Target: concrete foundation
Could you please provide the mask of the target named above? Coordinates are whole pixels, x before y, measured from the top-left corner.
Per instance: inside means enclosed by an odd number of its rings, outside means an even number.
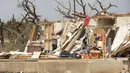
[[[86,60],[88,61],[84,60],[0,60],[0,72],[13,73],[17,73],[23,71],[25,73],[120,73],[122,71],[123,67],[123,63],[121,62],[117,62],[117,61],[113,59],[110,59],[106,60]]]

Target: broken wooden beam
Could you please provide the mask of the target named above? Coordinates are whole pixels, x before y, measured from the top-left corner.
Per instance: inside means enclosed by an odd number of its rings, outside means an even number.
[[[73,46],[74,46],[75,42],[80,36],[82,34],[83,28],[81,27],[78,31],[78,32],[71,41],[67,46],[65,50],[66,51],[71,51]]]

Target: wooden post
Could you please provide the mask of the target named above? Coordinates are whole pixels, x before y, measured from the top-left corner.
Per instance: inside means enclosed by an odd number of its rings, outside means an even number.
[[[53,29],[53,25],[51,24],[49,24],[49,34],[48,32],[49,36],[48,34],[49,38],[50,42],[49,40],[49,46],[48,50],[52,51],[52,37]]]
[[[102,46],[103,52],[103,59],[106,59],[106,33],[103,29],[102,32],[103,38],[102,36],[103,40],[102,39],[103,42]]]
[[[53,27],[52,23],[46,23],[44,26],[44,38],[45,44],[44,42],[45,51],[52,51],[52,35]]]

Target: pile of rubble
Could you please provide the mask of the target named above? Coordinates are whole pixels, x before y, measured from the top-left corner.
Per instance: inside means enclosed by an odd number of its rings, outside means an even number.
[[[120,56],[118,57],[128,56],[130,53],[129,44],[130,44],[129,40],[130,34],[129,32],[130,28],[130,19],[129,15],[114,14],[111,16],[99,15],[89,18],[91,17],[86,17],[85,21],[83,20],[72,20],[60,21],[52,23],[41,23],[40,27],[35,26],[32,31],[31,35],[24,52],[10,52],[9,54],[16,55],[12,57],[15,58],[24,58],[28,59],[29,58],[38,58],[42,59],[47,58],[66,58],[89,59],[89,58],[93,59],[97,59],[106,58],[109,56]]]

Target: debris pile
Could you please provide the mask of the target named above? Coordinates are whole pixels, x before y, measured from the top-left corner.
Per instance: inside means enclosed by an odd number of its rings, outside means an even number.
[[[26,47],[25,48],[24,52],[11,52],[8,54],[4,54],[0,55],[1,56],[3,57],[7,55],[11,56],[11,58],[20,59],[34,59],[57,58],[67,58],[86,59],[104,59],[111,56],[120,56],[118,57],[124,56],[128,56],[130,53],[129,45],[130,43],[130,22],[129,24],[130,20],[129,14],[110,14],[112,15],[106,14],[108,15],[102,14],[104,15],[99,15],[91,17],[86,17],[86,19],[84,20],[69,20],[53,22],[48,22],[40,23],[39,26],[34,26]]]

